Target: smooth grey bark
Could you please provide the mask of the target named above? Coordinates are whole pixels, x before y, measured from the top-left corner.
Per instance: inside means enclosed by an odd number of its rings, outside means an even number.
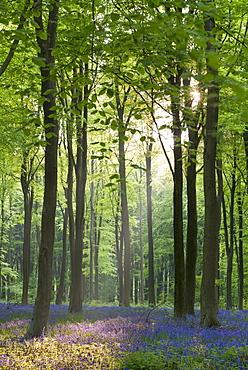
[[[100,244],[101,230],[103,218],[103,217],[102,213],[99,218],[98,226],[98,230],[96,230],[95,243],[94,265],[95,286],[95,299],[96,301],[99,300],[99,250]]]
[[[68,208],[67,206],[63,212],[62,210],[63,216],[63,237],[62,242],[63,246],[62,253],[62,257],[60,274],[60,278],[58,290],[56,295],[56,299],[55,301],[56,305],[60,305],[62,302],[64,292],[65,284],[66,269],[67,253],[67,236],[68,216]]]
[[[206,131],[204,143],[204,190],[205,212],[204,237],[203,248],[203,265],[201,291],[201,324],[208,327],[220,326],[216,315],[217,311],[216,286],[218,253],[218,204],[216,192],[215,163],[216,159],[217,137],[218,110],[219,98],[219,89],[216,83],[215,77],[217,76],[218,72],[210,66],[207,59],[207,71],[213,75],[213,79],[207,93],[206,123],[205,127]],[[213,37],[211,33],[215,26],[213,18],[206,15],[205,24],[205,29],[210,38]],[[215,52],[214,46],[208,41],[206,53],[211,53]]]
[[[153,244],[152,221],[152,188],[151,181],[152,183],[151,172],[151,160],[152,146],[152,142],[146,145],[148,146],[147,150],[146,159],[146,184],[147,206],[147,214],[148,236],[148,285],[149,289],[148,294],[148,301],[150,306],[155,306],[155,297],[154,274],[154,251]]]
[[[218,157],[216,163],[217,167],[217,171],[218,191],[217,201],[218,203],[218,234],[220,229],[221,223],[221,218],[223,218],[223,223],[224,235],[225,245],[226,249],[229,248],[229,238],[227,220],[226,208],[226,204],[224,195],[223,182],[223,178],[222,159]],[[219,297],[221,292],[221,288],[218,284],[216,287],[216,294],[219,299]],[[221,273],[220,275],[219,262],[219,253],[218,256],[218,279],[220,279]]]
[[[12,222],[10,222],[9,228],[9,232],[8,234],[9,238],[8,249],[8,262],[11,267],[12,264],[12,256],[11,249],[13,237],[13,229]],[[11,281],[12,280],[10,275],[8,275],[7,278],[7,295],[6,299],[8,303],[9,302],[11,301],[11,296],[12,296],[10,287]],[[9,216],[10,220],[12,220],[13,215],[12,212],[12,198],[10,195],[9,200]]]
[[[244,286],[244,265],[243,244],[243,204],[242,197],[240,192],[238,192],[237,197],[238,219],[238,224],[239,228],[238,233],[238,245],[236,245],[236,251],[238,270],[238,309],[242,310],[243,308]]]
[[[185,124],[188,128],[188,166],[186,170],[187,198],[187,224],[186,247],[186,313],[189,314],[194,315],[195,294],[196,288],[196,275],[197,249],[197,235],[198,231],[197,212],[196,180],[197,173],[196,168],[197,149],[201,138],[201,132],[203,124],[203,119],[202,92],[200,92],[200,98],[196,107],[192,107],[192,100],[191,93],[190,78],[184,78],[183,83],[185,91],[185,106],[186,108],[183,114]]]
[[[197,210],[196,187],[196,152],[197,147],[198,135],[196,130],[189,129],[189,133],[190,149],[193,150],[188,158],[190,165],[187,169],[187,174],[186,178],[187,184],[187,228],[186,251],[186,313],[194,315],[195,291],[196,287],[196,272],[197,250],[197,233],[198,229],[197,224]]]
[[[139,206],[139,232],[140,252],[140,303],[143,304],[144,304],[144,261],[143,242],[143,223],[142,225],[143,217],[143,204],[142,199],[141,192],[139,192],[140,203]]]
[[[32,177],[31,173],[32,169],[33,158],[31,158],[30,163],[30,169],[27,168],[28,156],[28,152],[24,152],[23,156],[23,160],[21,172],[21,184],[23,193],[24,201],[24,229],[23,252],[23,280],[22,301],[22,305],[28,305],[28,294],[30,271],[30,250],[31,228],[32,215],[33,195],[33,190],[30,184]]]
[[[3,283],[2,268],[4,244],[4,237],[5,219],[5,212],[4,205],[5,189],[3,189],[3,191],[2,198],[0,202],[1,204],[0,209],[1,207],[1,219],[0,238],[0,298],[3,298]]]
[[[234,149],[233,165],[231,179],[232,177],[230,192],[230,223],[229,227],[230,233],[230,243],[227,247],[226,249],[227,259],[227,276],[226,299],[226,308],[228,309],[232,309],[232,278],[233,262],[234,246],[235,228],[234,221],[235,223],[234,216],[235,195],[236,187],[236,176],[237,160],[235,151]]]
[[[174,316],[184,318],[186,315],[186,299],[185,295],[186,291],[185,280],[185,263],[184,254],[183,231],[183,180],[182,165],[181,126],[179,107],[176,97],[172,94],[171,99],[171,108],[173,119],[173,129],[172,129],[174,140],[174,145],[173,149],[174,157],[174,182],[173,205],[174,211],[173,215],[174,235]],[[180,73],[178,70],[178,74],[169,78],[170,84],[178,91],[180,88]]]
[[[248,126],[247,124],[243,133],[243,138],[245,151],[246,157],[246,168],[247,176],[246,180],[247,184],[247,190],[248,188]]]
[[[129,220],[128,205],[127,196],[126,175],[125,152],[125,141],[124,139],[127,125],[130,118],[130,116],[125,123],[124,120],[124,111],[125,103],[129,94],[130,88],[126,91],[125,91],[123,100],[121,103],[119,92],[117,84],[115,94],[116,98],[117,112],[119,123],[120,128],[118,132],[118,147],[119,151],[118,155],[119,163],[120,187],[121,207],[121,219],[122,223],[121,230],[121,238],[123,238],[124,246],[124,258],[123,281],[123,300],[122,304],[127,308],[130,304],[130,295],[131,273],[131,257],[130,234]]]
[[[34,0],[34,9],[40,16],[33,18],[37,26],[36,30],[37,36],[37,43],[40,49],[38,56],[44,61],[45,65],[40,68],[42,80],[41,89],[41,95],[45,98],[43,104],[45,133],[46,137],[45,158],[45,180],[42,217],[41,236],[41,241],[39,250],[38,271],[38,281],[37,294],[35,302],[32,321],[30,327],[27,332],[27,336],[32,337],[41,336],[47,328],[50,306],[52,288],[53,270],[53,258],[55,227],[55,217],[57,194],[57,162],[58,140],[58,122],[56,117],[54,116],[56,104],[55,98],[56,88],[56,81],[50,78],[50,70],[54,67],[55,59],[51,52],[55,47],[57,31],[59,5],[59,1],[55,0],[48,12],[48,22],[46,32],[48,40],[44,40],[39,37],[39,31],[45,32],[43,14],[43,5],[41,0]]]
[[[94,273],[93,275],[94,267],[94,259],[95,249],[96,239],[95,241],[96,233],[96,217],[94,207],[95,189],[94,182],[92,179],[90,186],[90,274],[89,278],[90,296],[90,300],[94,299],[93,298],[93,283]],[[94,173],[94,161],[92,158],[91,163],[91,175],[95,174]]]
[[[67,146],[68,158],[67,181],[67,187],[65,193],[66,198],[67,202],[68,213],[69,233],[70,258],[71,266],[71,282],[72,280],[72,272],[74,269],[74,264],[75,242],[75,225],[73,205],[73,178],[74,164],[75,166],[74,160],[72,142],[72,131],[71,122],[67,122]]]
[[[87,133],[88,111],[88,107],[86,103],[83,110],[83,122],[81,122],[81,114],[80,109],[76,106],[75,108],[79,111],[79,115],[77,117],[77,157],[75,171],[76,169],[76,208],[75,231],[75,246],[73,258],[73,265],[70,298],[70,312],[82,312],[83,292],[82,259],[83,255],[84,218],[85,206],[85,191],[87,176]],[[88,90],[88,86],[84,86],[84,100],[87,101],[89,92]],[[84,73],[86,77],[88,74],[88,64],[84,64]],[[82,100],[82,95],[79,95],[78,102]],[[80,73],[83,73],[82,68]]]
[[[119,289],[119,297],[118,295],[119,305],[122,306],[123,304],[123,244],[122,229],[119,225],[119,205],[118,205],[116,210],[115,221],[115,240],[116,244],[117,264],[118,277]]]
[[[123,143],[122,137],[125,132],[120,130],[119,135],[119,172],[120,176],[121,200],[121,205],[122,227],[122,236],[124,243],[124,261],[123,284],[123,303],[124,307],[128,307],[130,304],[130,299],[131,265],[131,259],[130,238],[129,219],[127,199],[126,175],[125,160],[124,141]]]

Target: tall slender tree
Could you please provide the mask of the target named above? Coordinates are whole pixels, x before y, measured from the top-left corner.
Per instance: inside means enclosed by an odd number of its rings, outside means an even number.
[[[50,306],[52,288],[53,272],[53,258],[55,227],[55,219],[57,187],[57,162],[58,140],[58,121],[55,113],[56,107],[55,95],[56,93],[56,80],[51,77],[51,72],[55,66],[55,59],[52,52],[55,47],[56,42],[58,19],[59,5],[59,1],[55,0],[45,7],[42,0],[34,0],[34,19],[36,27],[37,46],[39,47],[38,60],[40,65],[41,79],[41,95],[43,99],[43,104],[44,122],[46,143],[45,152],[45,178],[42,221],[41,240],[39,252],[38,271],[38,281],[37,294],[35,302],[32,321],[27,333],[28,336],[33,337],[40,336],[47,328]],[[45,10],[48,14],[47,26],[45,27],[46,18],[43,12]]]
[[[81,114],[81,110],[78,103],[82,101],[82,94],[79,93],[77,103],[75,107],[79,113],[76,118],[77,120],[77,157],[75,169],[76,169],[76,208],[75,231],[75,241],[74,252],[72,256],[73,260],[73,264],[70,298],[70,312],[81,312],[82,310],[83,293],[82,264],[83,245],[84,225],[85,199],[85,191],[87,176],[87,134],[88,112],[88,105],[86,104],[83,109],[83,117]],[[88,78],[88,65],[86,62],[80,69],[80,75],[84,74],[85,78]],[[83,98],[85,102],[87,102],[89,93],[88,86],[86,83],[83,90]]]
[[[148,297],[149,305],[154,306],[156,302],[155,301],[155,296],[154,273],[154,254],[153,241],[152,226],[153,228],[152,221],[152,176],[151,172],[152,156],[151,158],[152,152],[152,148],[153,144],[151,140],[150,142],[147,142],[146,161],[146,182],[147,204],[147,214],[148,236],[148,289],[149,289],[148,293]]]
[[[174,272],[175,276],[174,299],[174,312],[176,317],[185,317],[186,313],[185,288],[185,264],[184,255],[183,232],[183,184],[182,161],[182,143],[181,139],[182,131],[178,97],[177,99],[177,94],[180,89],[181,82],[181,71],[179,70],[176,75],[172,75],[169,79],[170,84],[174,89],[174,95],[171,96],[171,108],[173,120],[173,124],[174,146],[173,150],[174,154],[174,195],[173,199],[174,209]]]
[[[215,25],[213,14],[205,14],[205,29],[208,38],[206,51],[207,55],[207,72],[213,77],[207,94],[206,123],[206,131],[204,145],[204,188],[205,210],[204,240],[203,247],[203,266],[201,290],[201,324],[208,327],[218,326],[219,324],[216,314],[217,314],[216,283],[217,273],[216,269],[218,256],[218,205],[216,191],[215,164],[216,159],[217,137],[218,110],[219,108],[219,88],[216,79],[218,75],[218,66],[215,62],[213,69],[213,63],[210,63],[212,55],[216,55],[216,48],[211,41],[214,37],[213,32]],[[211,3],[211,1],[206,2]]]
[[[123,305],[127,308],[130,304],[130,294],[131,272],[131,257],[130,234],[129,221],[128,204],[127,197],[126,174],[125,147],[125,134],[128,123],[130,118],[124,121],[124,115],[125,105],[130,89],[129,87],[124,93],[123,102],[120,98],[119,88],[116,84],[116,98],[117,112],[119,123],[118,141],[119,143],[119,169],[120,181],[121,213],[122,227],[121,234],[121,238],[123,238],[124,244],[124,258],[123,289]]]
[[[24,229],[23,252],[23,281],[22,302],[23,306],[28,304],[28,294],[30,271],[30,250],[31,228],[32,215],[33,195],[33,189],[31,184],[32,178],[32,168],[34,157],[29,161],[28,157],[28,153],[26,150],[23,154],[23,160],[21,174],[21,183],[24,199]],[[30,162],[29,169],[27,163]]]

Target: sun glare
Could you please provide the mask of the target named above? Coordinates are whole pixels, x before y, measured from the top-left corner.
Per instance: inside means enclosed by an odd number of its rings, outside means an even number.
[[[200,100],[201,96],[200,97],[200,92],[198,90],[194,90],[191,92],[192,100],[193,98],[192,106],[196,106]]]

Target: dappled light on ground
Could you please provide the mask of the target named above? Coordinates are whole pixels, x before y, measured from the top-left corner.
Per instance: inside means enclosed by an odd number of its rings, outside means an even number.
[[[96,307],[84,306],[82,314],[69,314],[67,306],[51,306],[50,324],[47,335],[30,340],[24,339],[32,314],[32,306],[7,305],[1,303],[0,344],[0,369],[101,369],[124,370],[201,369],[248,369],[248,311],[231,311],[221,310],[218,315],[221,324],[220,328],[213,329],[203,328],[199,325],[199,311],[196,309],[196,316],[188,316],[186,320],[175,319],[171,310],[161,307],[153,310],[144,308]]]

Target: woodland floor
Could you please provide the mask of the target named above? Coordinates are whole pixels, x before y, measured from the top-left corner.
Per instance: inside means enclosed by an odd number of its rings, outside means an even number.
[[[51,305],[49,329],[47,334],[38,339],[25,340],[24,336],[29,325],[33,310],[33,306],[25,306],[0,303],[0,369],[55,369],[66,370],[70,369],[119,370],[136,370],[189,369],[248,369],[248,311],[235,311],[220,310],[218,317],[222,327],[214,329],[203,328],[199,325],[200,313],[196,310],[196,316],[188,316],[186,320],[174,319],[172,310],[162,307],[153,310],[142,307],[121,308],[117,307],[100,307],[84,306],[82,314],[70,314],[66,305],[59,306]]]

